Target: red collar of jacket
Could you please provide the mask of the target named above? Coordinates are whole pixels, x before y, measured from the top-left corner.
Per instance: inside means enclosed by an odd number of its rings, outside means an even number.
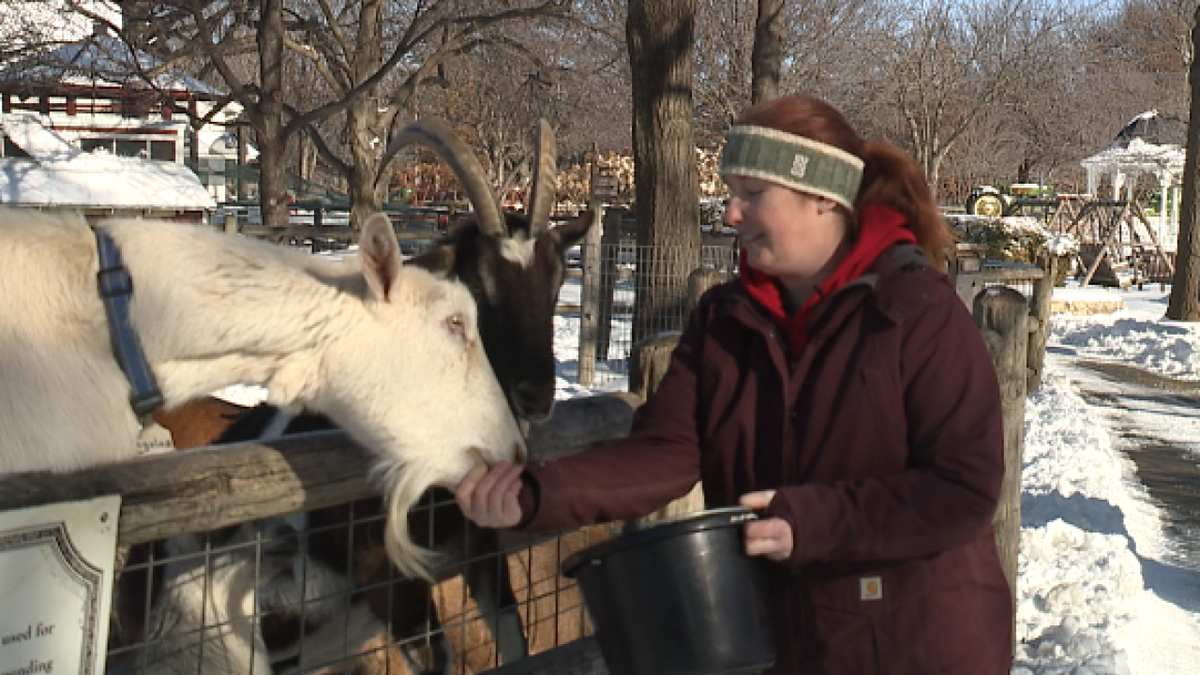
[[[818,303],[867,271],[885,249],[896,243],[915,243],[916,236],[904,226],[907,220],[901,213],[885,205],[877,204],[865,207],[861,213],[859,235],[853,246],[830,277],[820,284],[796,313],[789,318],[784,305],[781,289],[776,278],[749,267],[743,251],[739,264],[741,282],[749,294],[766,312],[789,338],[790,356],[798,356],[806,341],[808,321]]]

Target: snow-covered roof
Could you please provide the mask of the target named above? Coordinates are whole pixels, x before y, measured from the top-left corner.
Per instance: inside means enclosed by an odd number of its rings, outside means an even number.
[[[1184,147],[1186,126],[1181,126],[1178,120],[1164,118],[1155,110],[1150,110],[1137,115],[1125,125],[1107,148],[1082,160],[1081,165],[1088,171],[1089,191],[1095,191],[1094,185],[1099,173],[1135,175],[1141,173],[1154,174],[1162,184],[1177,184],[1181,182],[1186,152]]]
[[[41,124],[35,116],[23,114],[0,114],[0,127],[13,143],[29,154],[29,158],[0,158],[0,203],[14,205],[95,208],[213,210],[217,204],[194,173],[186,166],[173,162],[84,152]]]
[[[138,72],[147,73],[163,67],[162,61],[140,50],[132,50],[125,42],[111,35],[98,33],[81,40],[29,56],[0,69],[0,83],[45,86],[67,84],[90,86],[101,84],[125,87],[147,88],[146,79]],[[224,93],[214,86],[175,70],[166,70],[153,75],[153,87],[162,90],[183,91],[219,96]]]
[[[1081,160],[1083,166],[1109,167],[1126,171],[1153,171],[1164,170],[1182,172],[1185,158],[1185,150],[1179,145],[1159,145],[1148,143],[1139,138],[1133,138],[1125,148],[1115,144],[1096,154]]]

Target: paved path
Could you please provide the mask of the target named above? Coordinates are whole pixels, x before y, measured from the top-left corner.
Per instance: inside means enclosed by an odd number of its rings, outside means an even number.
[[[1174,546],[1169,550],[1151,557],[1141,556],[1147,587],[1160,590],[1175,589],[1173,596],[1192,589],[1184,597],[1163,597],[1186,610],[1200,613],[1200,382],[1175,380],[1124,364],[1057,355],[1050,351],[1047,356],[1069,372],[1084,399],[1103,417],[1117,447],[1135,463],[1138,478],[1164,514],[1164,533]]]

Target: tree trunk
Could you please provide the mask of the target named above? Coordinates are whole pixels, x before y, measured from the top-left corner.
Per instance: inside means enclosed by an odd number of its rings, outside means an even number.
[[[352,102],[347,109],[347,122],[350,133],[350,146],[351,164],[349,168],[348,183],[351,211],[350,215],[351,227],[357,231],[370,215],[380,210],[382,199],[382,191],[387,189],[386,182],[376,189],[375,181],[377,176],[381,149],[379,143],[372,143],[373,139],[380,138],[372,132],[372,125],[377,116],[369,109],[375,107],[378,102],[374,95],[364,95]]]
[[[1200,227],[1197,222],[1198,213],[1197,152],[1200,148],[1200,65],[1197,59],[1193,59],[1190,67],[1189,78],[1191,97],[1191,112],[1188,127],[1178,239],[1176,269],[1167,311],[1167,318],[1183,321],[1200,321],[1200,242]],[[1196,25],[1192,31],[1193,54],[1198,53],[1195,48],[1200,46],[1200,9],[1196,10]]]
[[[782,11],[785,5],[785,0],[758,0],[755,36],[752,52],[752,103],[756,104],[778,97],[780,77],[783,57],[782,30]]]
[[[370,215],[380,210],[382,194],[387,189],[386,182],[378,190],[375,185],[379,160],[383,150],[381,141],[386,138],[386,128],[379,127],[383,116],[379,111],[384,108],[378,98],[378,87],[372,87],[353,100],[347,108],[347,123],[349,128],[351,165],[348,178],[348,189],[351,205],[350,224],[357,231]],[[383,65],[381,21],[384,3],[380,0],[364,0],[359,13],[360,21],[356,38],[356,52],[351,59],[352,85],[357,87],[369,80]]]
[[[282,0],[262,0],[260,22],[257,38],[261,77],[261,94],[256,111],[253,116],[258,137],[260,174],[259,197],[263,226],[285,229],[288,225],[285,172],[286,162],[286,138],[283,121],[282,63],[284,32],[282,12]]]
[[[634,343],[664,330],[677,330],[682,326],[687,299],[687,276],[699,263],[700,238],[699,221],[699,180],[696,165],[693,124],[692,53],[696,0],[629,0],[626,30],[633,85],[633,148],[636,184],[637,245],[637,293],[632,339]]]

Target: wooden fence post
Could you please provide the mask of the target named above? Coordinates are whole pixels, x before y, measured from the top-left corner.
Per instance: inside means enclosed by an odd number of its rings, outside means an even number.
[[[1063,256],[1046,255],[1040,262],[1044,272],[1042,278],[1034,281],[1032,294],[1029,300],[1029,315],[1028,368],[1026,392],[1032,392],[1040,388],[1044,372],[1044,359],[1046,343],[1048,338],[1048,323],[1053,290],[1060,272],[1067,264],[1067,258]]]
[[[669,364],[672,352],[679,343],[680,331],[666,331],[640,341],[631,348],[629,359],[629,391],[645,400],[656,390]],[[729,274],[726,270],[709,270],[698,268],[688,275],[688,303],[685,313],[690,314],[702,295],[713,286],[728,280]]]
[[[593,222],[581,246],[583,272],[581,282],[579,347],[578,356],[578,381],[581,386],[590,387],[594,383],[599,319],[600,289],[600,258],[603,212],[603,207],[597,200],[589,204],[593,217]]]
[[[646,400],[656,390],[668,367],[673,351],[678,344],[681,333],[677,331],[669,331],[646,338],[632,346],[629,357],[629,376],[628,391]]]
[[[611,340],[615,285],[618,277],[618,258],[620,250],[621,232],[621,221],[625,213],[624,209],[608,209],[600,221],[603,226],[603,231],[600,242],[600,255],[597,259],[599,263],[599,295],[596,358],[605,360],[609,358]]]
[[[1010,593],[1015,609],[1021,520],[1020,503],[1025,405],[1028,369],[1027,354],[1029,342],[1027,301],[1022,294],[1010,288],[997,286],[985,289],[975,297],[973,305],[974,318],[982,332],[999,379],[1004,433],[1004,457],[1005,471],[999,505],[993,521],[997,546],[1003,570],[1010,587]],[[1013,629],[1015,638],[1015,618]]]

